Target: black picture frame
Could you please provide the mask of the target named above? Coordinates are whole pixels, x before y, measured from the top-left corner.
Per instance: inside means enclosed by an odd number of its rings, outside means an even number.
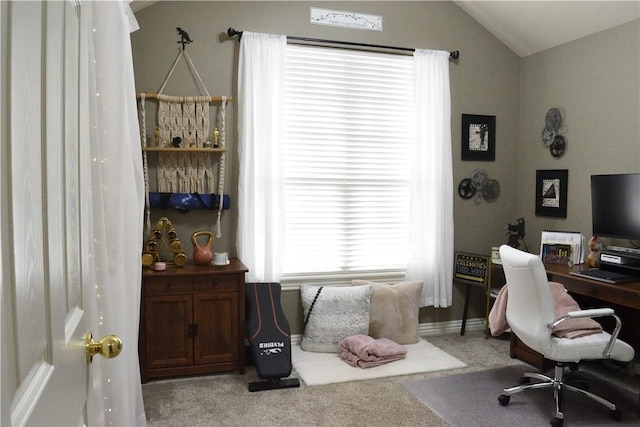
[[[461,160],[466,161],[495,161],[495,152],[496,116],[462,114]]]
[[[568,170],[536,170],[535,216],[539,216],[565,218],[567,217],[567,201],[568,179]]]

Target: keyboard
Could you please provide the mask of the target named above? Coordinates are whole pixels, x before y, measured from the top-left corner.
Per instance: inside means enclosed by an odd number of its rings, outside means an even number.
[[[599,281],[612,284],[619,284],[640,281],[640,277],[630,275],[606,270],[596,269],[590,269],[592,270],[578,271],[571,271],[570,274],[576,276]]]

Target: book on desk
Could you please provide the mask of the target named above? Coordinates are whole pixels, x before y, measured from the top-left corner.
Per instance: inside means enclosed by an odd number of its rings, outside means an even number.
[[[541,252],[542,262],[547,263],[564,264],[569,265],[570,262],[572,262],[572,254],[574,250],[570,244],[543,243]]]
[[[548,263],[571,265],[576,264],[580,264],[584,262],[584,244],[585,240],[584,235],[578,232],[554,231],[544,230],[541,234],[540,256],[543,262]]]

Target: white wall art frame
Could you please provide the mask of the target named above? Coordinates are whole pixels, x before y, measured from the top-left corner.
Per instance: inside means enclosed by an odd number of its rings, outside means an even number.
[[[310,10],[310,23],[315,24],[342,27],[365,30],[376,31],[382,31],[383,27],[382,16],[371,15],[352,12],[348,12],[315,8],[311,7]]]

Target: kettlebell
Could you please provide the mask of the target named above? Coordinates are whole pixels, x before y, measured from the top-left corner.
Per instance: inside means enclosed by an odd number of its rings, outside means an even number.
[[[207,230],[202,230],[194,232],[191,238],[193,246],[194,246],[193,257],[194,262],[199,265],[209,265],[213,259],[212,244],[214,237],[212,232]],[[198,245],[198,236],[208,236],[207,244],[202,245]]]

